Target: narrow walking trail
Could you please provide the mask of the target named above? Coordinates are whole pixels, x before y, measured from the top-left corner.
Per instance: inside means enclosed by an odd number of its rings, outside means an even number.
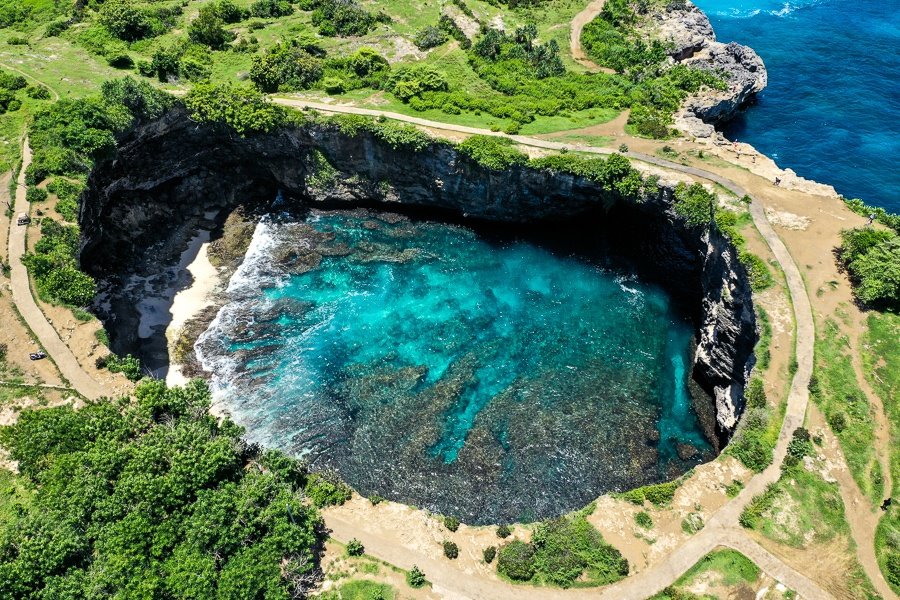
[[[815,331],[811,305],[800,270],[784,243],[766,218],[764,206],[758,199],[751,197],[750,212],[754,223],[783,269],[792,301],[797,329],[796,353],[797,367],[789,392],[786,412],[775,450],[774,462],[770,467],[750,480],[740,494],[711,516],[706,527],[670,553],[666,559],[642,572],[601,590],[567,591],[566,596],[574,598],[587,597],[643,600],[662,590],[718,545],[746,548],[763,562],[760,566],[784,584],[808,598],[831,598],[830,594],[751,540],[737,525],[740,514],[752,499],[780,477],[780,466],[787,452],[787,446],[795,429],[803,425],[809,400],[808,386],[813,366]],[[407,568],[415,564],[424,568],[438,589],[452,590],[455,596],[470,598],[521,598],[521,590],[494,579],[471,574],[463,578],[456,570],[438,561],[430,561],[392,540],[365,535],[365,524],[342,521],[326,515],[326,522],[338,538],[360,537],[366,546],[375,556]],[[386,117],[434,129],[477,135],[507,137],[523,145],[552,150],[570,150],[605,155],[615,152],[611,149],[575,145],[437,122],[401,114],[343,105],[332,105],[282,97],[272,99],[278,104],[301,109],[310,108],[327,112]],[[746,189],[727,178],[712,172],[684,165],[639,152],[627,152],[626,156],[656,166],[704,179],[721,185],[739,197],[750,196]],[[559,597],[561,591],[529,588],[529,598]],[[866,571],[873,580],[876,574]]]
[[[576,15],[571,24],[570,37],[570,48],[573,59],[580,64],[592,72],[601,72],[615,74],[614,70],[598,65],[589,58],[587,56],[583,50],[581,42],[582,33],[585,26],[596,18],[602,10],[605,4],[606,0],[593,0],[585,9]]]
[[[26,137],[22,150],[22,164],[17,183],[15,198],[14,216],[10,221],[9,244],[9,261],[11,269],[11,286],[13,300],[25,322],[34,333],[43,349],[52,357],[62,375],[76,392],[89,399],[96,399],[105,395],[102,386],[84,371],[70,349],[61,339],[37,304],[32,294],[28,273],[22,259],[26,251],[26,235],[27,227],[17,225],[16,215],[23,212],[31,212],[26,197],[25,173],[32,160],[31,148]]]

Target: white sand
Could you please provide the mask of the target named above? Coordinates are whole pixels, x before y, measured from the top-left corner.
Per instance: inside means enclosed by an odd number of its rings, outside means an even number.
[[[219,281],[217,269],[211,264],[208,257],[209,232],[199,232],[182,256],[182,261],[189,260],[183,267],[190,275],[194,283],[176,293],[169,309],[171,317],[166,330],[166,335],[170,348],[178,338],[187,321],[199,314],[203,310],[213,304],[211,297]],[[180,385],[187,382],[178,364],[171,364],[166,376],[167,385]]]

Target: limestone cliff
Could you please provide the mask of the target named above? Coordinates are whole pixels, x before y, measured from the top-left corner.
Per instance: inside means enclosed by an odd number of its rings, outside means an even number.
[[[695,400],[698,414],[707,416],[708,433],[715,441],[725,442],[740,416],[744,377],[757,335],[747,275],[732,245],[715,230],[687,227],[673,210],[673,188],[663,185],[640,198],[624,197],[582,177],[521,166],[498,172],[481,166],[441,141],[419,152],[393,147],[367,132],[347,136],[329,125],[315,124],[286,128],[271,134],[239,137],[225,129],[193,123],[181,108],[123,138],[116,157],[98,165],[90,177],[79,217],[82,233],[81,266],[98,278],[107,293],[97,310],[111,334],[115,351],[141,352],[135,305],[141,290],[124,285],[131,276],[158,273],[164,266],[174,264],[196,227],[210,219],[221,222],[236,205],[268,211],[277,195],[296,206],[366,206],[392,210],[425,210],[430,217],[466,218],[554,228],[589,227],[617,249],[639,259],[646,275],[668,288],[690,310],[698,331],[694,379],[709,397]]]
[[[725,43],[717,41],[715,33],[707,16],[689,0],[682,0],[664,5],[654,5],[649,8],[641,29],[646,37],[660,40],[667,45],[670,57],[674,61],[717,74],[725,80],[728,87],[725,91],[705,90],[687,99],[676,119],[676,126],[684,132],[697,137],[708,137],[714,133],[714,125],[732,119],[750,99],[767,86],[767,72],[763,61],[753,49],[733,42]]]

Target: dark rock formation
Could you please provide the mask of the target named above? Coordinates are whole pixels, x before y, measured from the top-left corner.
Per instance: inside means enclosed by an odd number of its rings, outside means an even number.
[[[121,141],[116,157],[97,166],[91,175],[79,217],[82,234],[81,266],[97,277],[108,294],[96,309],[110,332],[114,351],[140,353],[143,340],[138,337],[134,292],[126,292],[123,282],[133,275],[147,276],[175,263],[195,228],[213,213],[222,221],[237,205],[268,211],[279,192],[299,206],[371,206],[389,210],[422,209],[462,218],[554,228],[589,227],[618,250],[640,258],[648,277],[657,279],[690,308],[698,329],[694,380],[715,402],[716,424],[709,423],[709,433],[720,442],[728,438],[740,413],[744,375],[756,337],[749,283],[733,246],[715,230],[687,228],[672,210],[672,188],[662,186],[648,198],[623,198],[582,177],[522,167],[501,171],[488,170],[460,154],[449,144],[436,142],[420,153],[394,148],[367,133],[349,137],[331,127],[310,124],[243,139],[224,129],[196,124],[179,108],[140,128]],[[713,412],[698,407],[700,417]],[[321,169],[323,155],[331,167]]]
[[[646,38],[658,39],[669,47],[669,56],[675,61],[722,76],[728,85],[727,90],[704,90],[686,100],[681,112],[676,116],[676,127],[695,137],[710,137],[714,132],[713,125],[726,121],[734,117],[755,94],[763,90],[767,84],[767,72],[763,61],[753,49],[733,42],[727,44],[718,41],[708,17],[689,0],[652,7],[641,29]]]

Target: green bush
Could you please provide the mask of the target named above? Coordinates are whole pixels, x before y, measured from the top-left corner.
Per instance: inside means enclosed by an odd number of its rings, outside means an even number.
[[[517,149],[513,141],[507,138],[477,135],[464,140],[458,147],[458,151],[484,167],[494,170],[505,170],[515,166],[525,165],[528,161],[527,155]]]
[[[449,39],[444,30],[436,26],[426,26],[415,34],[413,40],[416,46],[421,50],[427,50],[444,44]]]
[[[215,50],[220,50],[233,40],[236,34],[224,28],[225,22],[220,13],[220,6],[216,4],[209,4],[201,7],[197,17],[188,25],[188,37],[192,42],[204,45]]]
[[[846,413],[839,411],[832,414],[828,420],[830,426],[834,433],[838,434],[843,432],[848,427],[848,419]]]
[[[653,529],[654,523],[651,517],[646,511],[640,511],[634,515],[634,520],[637,525],[645,529]]]
[[[79,244],[79,229],[73,225],[64,225],[49,219],[43,219],[41,223],[42,238],[35,244],[34,252],[26,255],[23,260],[35,279],[38,292],[41,297],[50,302],[55,302],[77,307],[86,306],[92,301],[95,294],[95,283],[93,279],[77,269],[76,256]]]
[[[460,522],[457,518],[450,516],[444,516],[443,519],[443,524],[448,530],[452,532],[456,532],[460,526]]]
[[[11,91],[17,91],[27,87],[27,80],[22,76],[14,73],[10,73],[6,71],[0,70],[0,88]]]
[[[364,547],[362,543],[358,540],[356,538],[352,538],[346,545],[346,551],[347,555],[353,557],[360,556],[364,554]]]
[[[856,296],[863,302],[877,306],[894,307],[900,306],[900,235],[894,232],[866,227],[842,231],[842,245],[839,251],[841,260],[850,274]],[[882,211],[884,220],[892,222],[896,215],[889,215]],[[900,226],[900,218],[897,218],[898,223],[893,223]]]
[[[495,558],[497,551],[495,546],[488,546],[483,551],[483,559],[486,564],[491,564]]]
[[[287,113],[281,108],[273,105],[253,87],[242,85],[201,83],[194,86],[185,99],[185,105],[191,113],[193,119],[199,122],[220,124],[229,127],[242,136],[255,133],[268,133],[285,124],[287,120]]]
[[[352,496],[352,491],[350,487],[340,479],[336,473],[328,471],[329,472],[315,473],[310,474],[307,480],[304,492],[317,508],[336,505],[341,505],[350,500]]]
[[[343,36],[364,36],[380,22],[389,20],[383,13],[378,15],[370,13],[355,0],[314,0],[307,3],[314,8],[311,16],[313,25],[317,27],[320,34],[328,37]]]
[[[153,24],[148,13],[130,0],[106,0],[102,5],[99,12],[99,22],[116,37],[125,41],[134,41],[150,36],[153,32]]]
[[[715,215],[716,195],[707,191],[701,183],[695,183],[689,186],[683,182],[676,185],[674,210],[692,227],[708,227],[713,220]]]
[[[124,374],[129,380],[134,381],[140,380],[142,376],[142,372],[140,360],[130,354],[120,358],[114,354],[112,354],[106,357],[105,366],[110,372]]]
[[[800,463],[804,457],[813,455],[814,451],[809,432],[805,428],[801,427],[794,430],[791,441],[789,442],[786,455],[784,461],[784,465],[787,469]]]
[[[763,380],[758,377],[753,377],[748,383],[744,391],[745,405],[749,409],[765,408],[768,404],[767,397]]]
[[[293,91],[308,89],[314,85],[323,75],[323,67],[321,59],[314,55],[308,45],[297,39],[290,39],[276,44],[267,50],[266,55],[254,57],[250,72],[250,79],[262,92]]]
[[[459,552],[458,545],[451,541],[444,541],[442,544],[444,556],[452,560],[458,558]]]
[[[414,565],[411,570],[406,573],[406,581],[409,586],[413,588],[421,588],[427,583],[424,572]]]
[[[535,575],[535,565],[534,561],[535,549],[533,545],[520,541],[516,540],[501,546],[498,553],[497,568],[499,573],[515,581],[528,581]]]
[[[497,527],[496,533],[499,538],[505,539],[511,535],[511,531],[508,525],[502,524]]]
[[[586,576],[592,584],[601,585],[615,582],[629,573],[628,561],[624,559],[619,551],[605,542],[600,532],[589,523],[584,516],[580,515],[564,517],[539,524],[535,529],[532,538],[534,549],[534,564],[536,576],[540,581],[563,587],[569,587],[576,581]]]
[[[28,186],[26,193],[26,200],[30,203],[37,202],[41,202],[47,200],[49,194],[46,189],[40,188],[33,186]]]
[[[681,522],[681,528],[683,532],[689,535],[693,535],[703,529],[704,523],[702,516],[699,513],[693,512],[687,515]]]
[[[674,480],[674,481],[640,487],[621,494],[623,499],[639,506],[648,501],[658,506],[664,506],[670,503],[674,497],[675,493],[681,484],[681,480]]]
[[[209,415],[210,394],[204,383],[195,381],[182,388],[168,388],[160,381],[148,381],[137,386],[134,399],[88,401],[78,411],[69,406],[23,411],[14,425],[0,429],[0,439],[25,476],[42,484],[31,486],[29,502],[21,504],[22,519],[0,521],[0,571],[3,575],[3,593],[11,598],[38,598],[90,597],[92,590],[115,589],[117,594],[137,597],[152,589],[156,598],[235,598],[290,597],[295,583],[316,570],[321,518],[279,473],[257,469],[257,456],[240,437],[242,430],[229,420]]]
[[[30,98],[38,100],[49,100],[51,97],[51,92],[46,86],[42,85],[34,85],[26,87],[26,95]]]
[[[250,12],[254,17],[263,18],[277,18],[287,16],[294,12],[293,6],[286,0],[257,0],[250,5]]]

